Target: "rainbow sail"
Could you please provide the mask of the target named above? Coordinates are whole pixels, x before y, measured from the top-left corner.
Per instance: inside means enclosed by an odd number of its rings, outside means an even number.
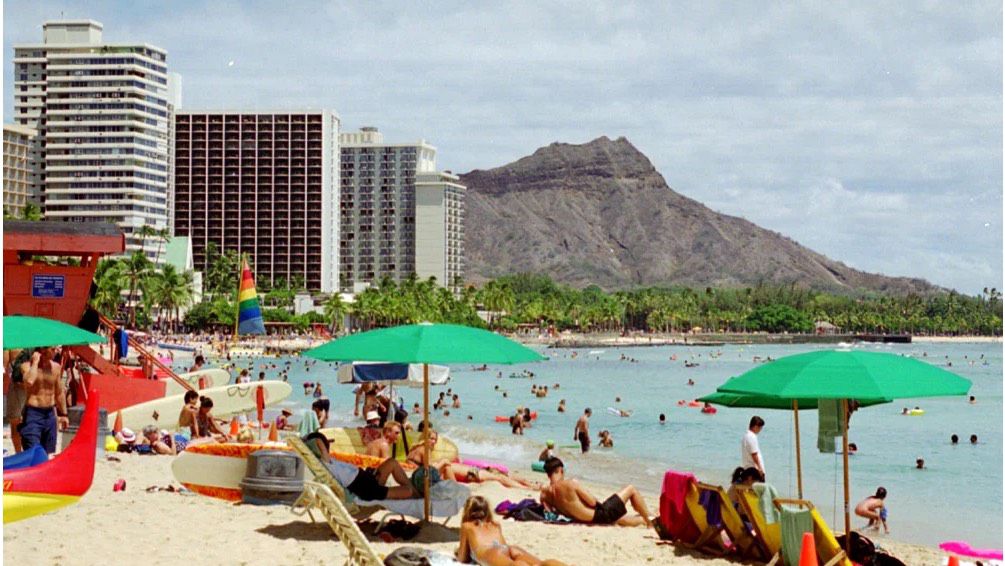
[[[237,334],[265,334],[264,322],[255,287],[253,276],[246,259],[243,265],[238,297],[238,321]]]

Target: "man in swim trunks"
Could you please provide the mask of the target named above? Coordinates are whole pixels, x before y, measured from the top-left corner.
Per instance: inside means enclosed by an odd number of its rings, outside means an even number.
[[[583,415],[576,422],[574,433],[574,440],[578,440],[581,445],[581,449],[584,454],[588,452],[590,447],[589,426],[589,418],[592,414],[591,408],[586,408]]]
[[[362,469],[350,464],[332,459],[329,452],[329,440],[318,431],[305,436],[304,441],[338,481],[349,491],[359,498],[366,501],[377,501],[387,499],[409,499],[417,496],[413,488],[409,477],[394,458],[389,458],[373,469]],[[385,485],[391,476],[399,484],[390,488]]]
[[[887,495],[887,490],[883,487],[879,487],[874,495],[866,498],[858,504],[855,509],[855,514],[861,517],[869,519],[866,529],[872,528],[878,531],[881,523],[888,535],[889,529],[886,520],[887,512],[885,506],[885,498]]]
[[[199,411],[199,393],[196,391],[187,391],[184,396],[184,405],[179,415],[178,424],[178,429],[188,429],[189,434],[189,438],[199,438],[199,432],[197,426],[197,419]]]
[[[53,348],[38,348],[31,356],[30,360],[20,365],[27,396],[22,422],[19,426],[23,450],[27,450],[36,445],[42,445],[49,455],[56,452],[56,432],[69,426],[69,421],[67,415],[66,400],[61,379],[61,366],[52,360],[54,353]]]
[[[653,527],[644,501],[637,489],[630,485],[626,486],[602,502],[598,501],[575,480],[564,478],[564,463],[558,458],[551,458],[544,465],[550,483],[541,490],[540,499],[545,508],[565,515],[578,522],[602,525],[635,526],[643,525]],[[627,516],[626,502],[630,502],[632,506],[641,516]]]

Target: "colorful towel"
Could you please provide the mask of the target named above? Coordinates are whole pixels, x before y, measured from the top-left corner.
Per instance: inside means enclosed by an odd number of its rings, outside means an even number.
[[[759,499],[759,508],[767,524],[771,524],[779,522],[780,518],[780,514],[773,501],[778,497],[777,491],[772,485],[764,483],[755,483],[752,488]]]
[[[298,433],[302,438],[316,431],[320,430],[320,423],[316,413],[311,409],[307,409],[299,425]]]
[[[805,509],[793,509],[782,507],[781,516],[782,554],[785,565],[798,566],[802,547],[803,533],[813,532],[813,519],[810,511]]]
[[[694,542],[701,534],[687,510],[685,500],[686,495],[691,484],[697,481],[693,474],[669,470],[665,473],[660,498],[660,523],[662,528],[672,540],[681,540],[687,542]]]
[[[705,510],[706,516],[706,522],[710,525],[717,528],[722,526],[722,516],[721,499],[718,492],[709,490],[705,490],[700,493],[699,502]]]
[[[266,334],[262,314],[255,287],[253,276],[247,261],[244,261],[238,296],[239,311],[238,316],[238,334],[243,335],[255,334],[262,335]]]

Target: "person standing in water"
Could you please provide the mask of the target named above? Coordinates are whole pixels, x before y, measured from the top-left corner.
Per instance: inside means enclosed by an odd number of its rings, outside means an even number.
[[[592,414],[591,408],[586,408],[582,416],[577,421],[574,431],[574,439],[580,442],[582,453],[587,453],[590,447],[589,426],[589,419]]]
[[[744,435],[741,444],[741,465],[745,468],[754,467],[760,472],[762,477],[766,477],[763,455],[759,449],[758,436],[766,422],[760,417],[755,415],[750,419],[748,430]]]

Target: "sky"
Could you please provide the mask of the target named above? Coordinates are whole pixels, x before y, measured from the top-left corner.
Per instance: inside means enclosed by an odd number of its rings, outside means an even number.
[[[584,143],[601,136],[626,137],[654,163],[673,189],[720,212],[743,217],[855,268],[890,275],[919,277],[968,294],[1003,285],[1002,2],[701,2],[697,3],[631,2],[267,2],[263,1],[75,2],[8,0],[4,3],[4,115],[12,115],[12,45],[40,42],[43,20],[86,17],[103,23],[106,43],[145,42],[167,49],[169,69],[183,76],[184,109],[334,109],[341,117],[344,131],[377,125],[389,141],[427,140],[438,148],[438,168],[460,172],[502,166],[553,142]]]

